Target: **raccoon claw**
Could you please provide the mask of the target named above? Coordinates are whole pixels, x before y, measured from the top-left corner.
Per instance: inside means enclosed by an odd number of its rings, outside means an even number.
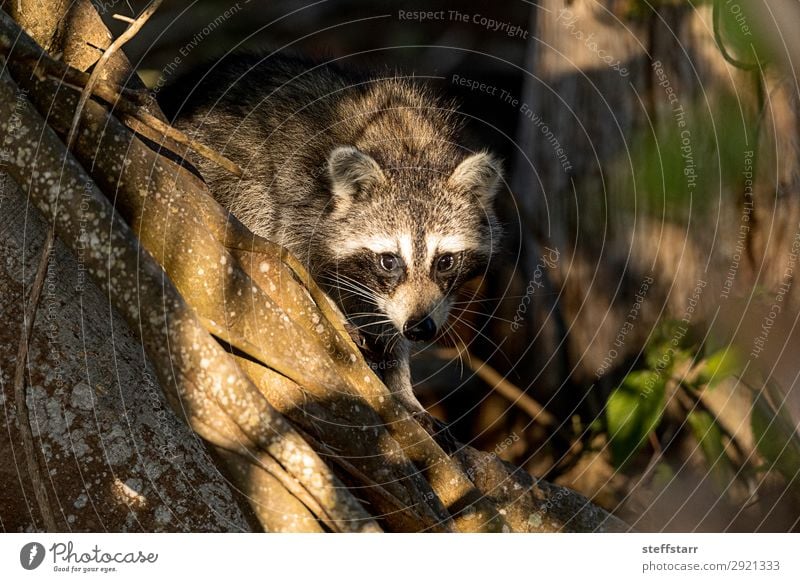
[[[447,454],[452,454],[458,451],[461,445],[453,436],[450,432],[447,424],[425,411],[411,413],[413,417]]]

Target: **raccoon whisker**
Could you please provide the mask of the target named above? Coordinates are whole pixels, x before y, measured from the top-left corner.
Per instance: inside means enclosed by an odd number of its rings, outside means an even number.
[[[493,316],[491,311],[482,311],[464,308],[459,306],[456,310],[460,313],[472,313],[480,315],[483,315],[491,317],[497,317]]]
[[[393,325],[393,322],[390,320],[381,320],[367,323],[362,325],[355,325],[356,329],[361,330],[370,327],[380,325]]]
[[[385,319],[363,322],[365,323],[358,323],[351,319],[351,323],[352,323],[359,329],[380,325],[385,325],[389,326],[393,328],[394,324],[391,320]]]
[[[374,306],[374,299],[370,297],[347,290],[336,289],[329,293],[331,297],[342,302],[353,300],[353,299],[368,306]]]
[[[387,353],[391,353],[399,342],[403,335],[398,331],[394,331],[394,332],[387,343]]]
[[[450,339],[457,349],[459,364],[459,377],[463,379],[464,369],[464,363],[462,354],[462,350],[458,348],[459,342],[464,348],[466,351],[466,346],[455,331],[452,326],[444,330],[444,334]]]
[[[332,286],[342,288],[347,288],[356,290],[367,293],[368,289],[359,284],[344,279],[332,277],[320,277],[321,279],[329,282]]]
[[[362,293],[374,298],[379,297],[383,297],[383,295],[371,289],[356,281],[353,281],[349,279],[343,279],[338,282],[338,284],[351,289],[356,290]]]
[[[337,270],[335,277],[332,275],[327,275],[325,276],[337,282],[350,282],[353,286],[369,291],[369,290],[364,284],[357,280],[344,274],[340,273]]]
[[[357,291],[352,289],[335,287],[333,290],[335,295],[341,297],[342,299],[347,298],[352,298],[354,297],[365,301],[368,303],[372,303],[374,299],[373,297],[368,295],[361,291]]]
[[[468,291],[463,291],[458,295],[461,297],[467,298],[468,296],[472,301],[485,299],[486,295],[476,289],[473,289]]]
[[[497,351],[502,353],[501,346],[492,340],[485,334],[481,332],[476,329],[472,328],[478,336],[482,337],[486,341]],[[506,357],[509,364],[511,364],[510,360]]]
[[[537,292],[532,295],[507,295],[499,297],[477,299],[457,301],[453,302],[453,305],[473,303],[494,302],[498,302],[506,300],[518,300],[527,296],[536,297],[549,297],[561,295],[560,291],[546,293],[542,292]]]
[[[367,316],[376,317],[380,316],[382,314],[372,311],[367,311],[363,312],[348,312],[348,316],[351,317],[363,317]]]
[[[338,278],[327,276],[320,276],[320,279],[328,281],[331,288],[340,291],[346,291],[354,296],[370,300],[370,302],[374,302],[374,299],[380,295],[356,282],[344,277],[340,279]]]
[[[456,338],[456,344],[460,343],[461,347],[458,354],[460,369],[460,378],[464,378],[465,368],[465,362],[466,354],[468,354],[468,346],[461,337],[455,329],[452,329],[451,332]]]
[[[332,281],[329,285],[331,291],[336,291],[341,294],[342,293],[368,300],[373,303],[375,295],[368,290],[355,287],[346,283]]]
[[[470,300],[454,301],[451,305],[458,305],[474,303],[497,302],[505,300],[514,299],[521,299],[527,295],[505,295],[505,296],[490,298],[474,299]]]
[[[511,362],[501,349],[501,346],[496,343],[484,333],[480,330],[462,319],[457,319],[458,322],[465,325],[485,340],[496,349],[496,351],[504,356],[509,365],[513,367],[513,365]],[[501,344],[505,342],[504,339]]]
[[[345,286],[356,289],[367,291],[368,289],[361,284],[356,281],[351,280],[344,276],[320,275],[319,279],[330,282],[335,286]]]
[[[513,323],[513,321],[501,317],[490,313],[462,308],[458,308],[454,309],[459,313],[468,313],[482,316],[491,319],[501,321],[507,323]]]

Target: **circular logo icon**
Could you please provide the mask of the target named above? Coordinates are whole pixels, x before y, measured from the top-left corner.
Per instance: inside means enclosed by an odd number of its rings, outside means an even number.
[[[30,542],[23,546],[20,552],[20,562],[23,568],[27,570],[33,570],[40,566],[45,557],[45,549],[43,545],[37,542]]]

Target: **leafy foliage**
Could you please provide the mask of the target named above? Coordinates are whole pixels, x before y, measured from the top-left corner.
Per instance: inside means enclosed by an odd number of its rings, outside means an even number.
[[[645,442],[647,438],[658,426],[663,412],[665,392],[665,381],[661,374],[652,370],[642,370],[629,373],[618,387],[610,396],[606,410],[607,423],[611,441],[612,458],[616,466],[621,467],[628,463],[633,456]]]
[[[784,406],[784,400],[780,396],[780,392],[775,385],[771,384],[765,389],[758,392],[755,397],[753,409],[751,415],[751,424],[759,452],[763,455],[769,464],[768,468],[776,470],[786,478],[787,482],[797,488],[797,481],[800,474],[800,438]],[[779,399],[778,405],[774,402]]]
[[[628,373],[611,393],[606,407],[605,416],[614,465],[623,469],[661,425],[669,387],[684,391],[689,401],[693,401],[699,391],[712,388],[725,379],[739,373],[741,369],[741,360],[733,346],[724,346],[703,357],[706,347],[695,342],[690,331],[680,321],[665,321],[655,331],[639,359],[644,366]],[[714,470],[720,484],[731,474],[729,463],[721,459],[725,454],[722,430],[712,415],[701,409],[687,410],[687,423],[710,466],[718,467]]]
[[[712,415],[705,411],[695,410],[688,413],[687,422],[710,469],[711,474],[720,490],[723,490],[730,481],[733,475],[732,466],[726,454],[722,430]]]
[[[707,357],[694,382],[695,387],[704,387],[713,388],[718,385],[721,381],[732,376],[737,375],[742,371],[743,366],[741,356],[733,346],[726,346]]]

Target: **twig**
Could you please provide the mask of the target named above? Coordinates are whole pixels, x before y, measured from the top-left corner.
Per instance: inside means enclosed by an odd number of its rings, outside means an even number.
[[[55,532],[59,530],[50,504],[46,486],[39,466],[35,449],[26,398],[25,381],[25,375],[30,341],[37,309],[44,283],[50,256],[54,242],[54,231],[50,227],[43,245],[34,281],[31,289],[29,301],[23,315],[22,335],[18,348],[14,380],[14,389],[18,423],[22,439],[29,474],[38,506],[48,532]]]
[[[81,94],[75,110],[71,127],[66,142],[67,150],[71,149],[75,139],[83,110],[88,100],[91,96],[94,88],[101,76],[104,66],[115,52],[122,47],[125,43],[136,35],[141,28],[158,8],[163,0],[153,0],[151,3],[121,35],[111,43],[98,60]]]
[[[634,484],[630,484],[631,479],[627,481],[628,484],[627,489],[629,495],[648,481],[652,475],[659,462],[663,457],[664,454],[662,446],[654,432],[652,432],[648,435],[648,439],[653,449],[653,452],[645,468],[636,480]]]
[[[239,177],[243,177],[243,171],[238,165],[209,147],[188,137],[187,135],[152,115],[140,109],[121,102],[121,109],[123,114],[119,118],[132,130],[146,135],[143,125],[160,132],[164,136],[194,151],[235,175]],[[185,158],[186,149],[182,152],[174,152]]]
[[[7,59],[28,64],[34,76],[41,78],[46,76],[81,90],[88,83],[90,75],[51,57],[45,53],[34,53],[23,43],[12,45],[8,43],[5,37],[0,36],[0,51],[5,55]],[[114,102],[125,99],[139,105],[146,105],[151,101],[148,91],[119,86],[114,83],[104,79],[99,79],[92,93],[108,101],[110,95]]]
[[[736,403],[730,403],[730,394],[725,400],[725,405],[721,407],[719,402],[715,402],[707,388],[700,390],[692,391],[683,387],[678,387],[677,400],[687,414],[692,411],[703,410],[710,414],[722,433],[728,440],[742,461],[739,465],[744,466],[748,460],[753,458],[754,450],[752,443],[742,435],[742,431],[733,426],[724,419],[721,411],[725,407]],[[734,462],[733,458],[729,459]]]
[[[116,13],[112,15],[112,18],[118,20],[129,23],[134,23],[135,21],[134,19],[128,16],[117,13]]]
[[[468,367],[500,394],[530,415],[532,419],[547,427],[551,427],[557,425],[556,418],[531,397],[505,378],[493,368],[481,360],[466,352]],[[460,356],[460,352],[452,348],[437,349],[437,354],[445,358],[452,359]]]

